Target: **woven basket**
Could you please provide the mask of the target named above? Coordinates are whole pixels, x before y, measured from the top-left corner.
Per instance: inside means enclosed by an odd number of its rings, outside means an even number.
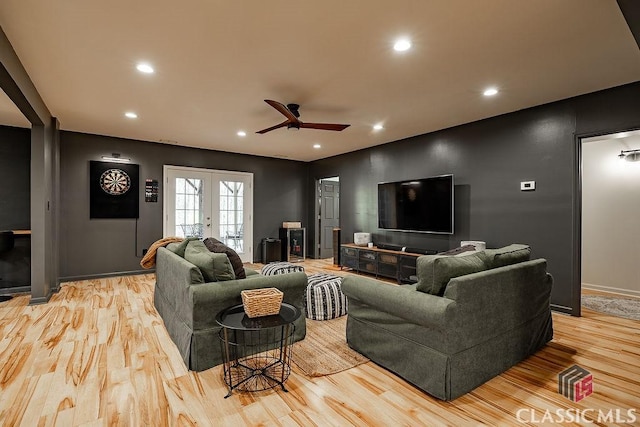
[[[282,292],[276,288],[261,288],[263,289],[245,290],[241,291],[241,294],[244,310],[248,317],[251,318],[278,314],[283,298],[283,292]]]

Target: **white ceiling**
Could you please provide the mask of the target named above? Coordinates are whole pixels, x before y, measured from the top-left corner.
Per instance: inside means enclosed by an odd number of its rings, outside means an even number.
[[[134,0],[89,1],[85,0],[1,0],[0,24],[51,112],[67,130],[307,161],[323,158],[634,81],[640,79],[640,52],[615,0],[480,0],[348,0],[299,1]],[[280,129],[261,136],[254,132],[283,121],[284,117],[263,102],[264,98],[301,105],[301,121],[347,123],[352,125],[343,132]],[[392,50],[392,43],[398,36],[410,36],[414,48],[401,54]],[[137,61],[147,61],[157,69],[152,76],[135,71]],[[0,107],[0,120],[17,121],[17,111]],[[489,99],[481,95],[487,86],[497,86],[501,93]],[[381,121],[386,129],[376,133],[370,127]],[[136,111],[138,119],[125,119],[124,111]],[[236,135],[238,129],[248,132],[243,139]],[[311,148],[317,142],[322,149]]]

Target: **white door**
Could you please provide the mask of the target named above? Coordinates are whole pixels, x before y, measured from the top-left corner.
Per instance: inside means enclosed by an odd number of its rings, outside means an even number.
[[[253,174],[248,173],[170,166],[164,165],[164,236],[188,237],[193,236],[201,238],[214,237],[236,251],[243,262],[253,262],[252,233],[252,192]]]

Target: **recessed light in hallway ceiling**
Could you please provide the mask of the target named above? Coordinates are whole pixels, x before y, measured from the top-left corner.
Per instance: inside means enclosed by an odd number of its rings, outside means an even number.
[[[402,52],[404,52],[410,49],[412,45],[410,40],[406,38],[402,38],[400,39],[399,39],[395,42],[393,47],[395,51]]]
[[[127,118],[131,119],[135,119],[139,116],[134,112],[126,112],[125,115]]]
[[[150,64],[146,63],[138,63],[136,67],[136,69],[142,73],[149,74],[155,73],[154,72],[155,70],[154,69]]]
[[[494,96],[498,93],[498,89],[494,87],[490,87],[492,88],[487,88],[483,93],[483,95],[489,97]]]

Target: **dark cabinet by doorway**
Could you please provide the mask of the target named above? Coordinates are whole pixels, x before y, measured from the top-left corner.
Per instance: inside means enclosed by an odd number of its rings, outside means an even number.
[[[280,235],[282,255],[282,260],[290,262],[299,262],[304,261],[306,250],[305,246],[306,237],[305,228],[280,228]]]

